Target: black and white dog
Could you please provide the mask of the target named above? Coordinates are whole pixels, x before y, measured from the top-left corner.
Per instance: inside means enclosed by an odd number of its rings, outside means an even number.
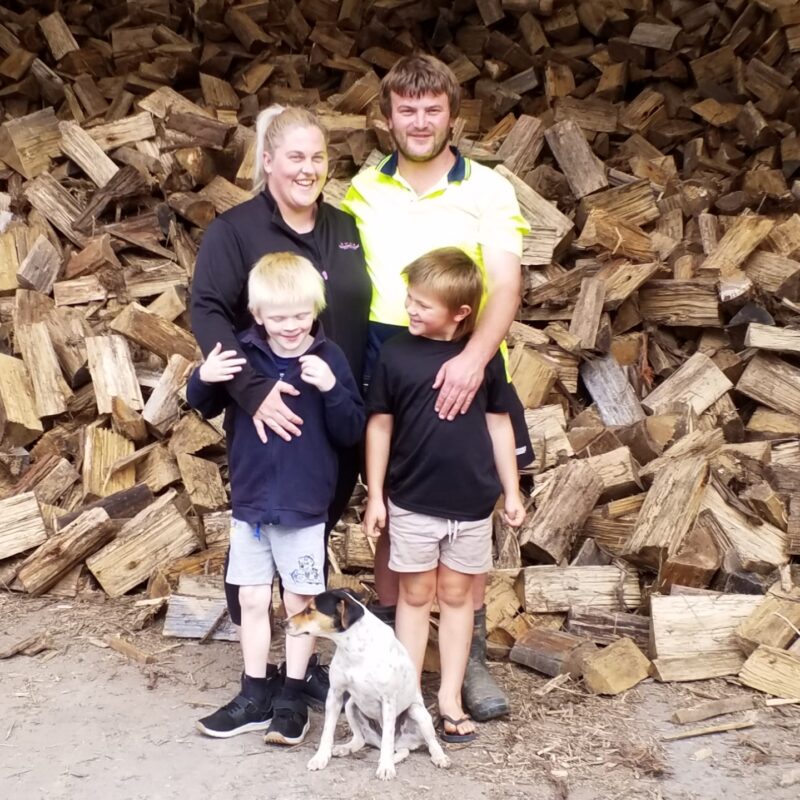
[[[286,623],[286,633],[294,636],[306,634],[332,639],[337,646],[330,668],[330,688],[326,702],[324,725],[318,750],[308,763],[308,770],[324,770],[332,756],[339,757],[357,752],[367,744],[381,750],[376,774],[379,779],[388,780],[396,777],[395,765],[408,756],[409,752],[425,744],[435,765],[446,769],[450,764],[437,739],[431,717],[424,704],[413,663],[406,649],[396,638],[393,631],[347,591],[336,590],[317,595],[305,610],[291,617]],[[352,732],[350,742],[333,746],[335,730],[345,694],[350,694],[344,709]]]

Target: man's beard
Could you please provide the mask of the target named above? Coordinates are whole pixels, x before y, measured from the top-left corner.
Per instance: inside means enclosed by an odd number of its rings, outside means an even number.
[[[423,163],[435,159],[448,146],[450,138],[450,131],[449,131],[438,140],[434,134],[433,146],[432,150],[424,154],[418,154],[410,152],[405,148],[397,136],[392,131],[392,137],[396,148],[403,157],[409,161],[417,163]]]

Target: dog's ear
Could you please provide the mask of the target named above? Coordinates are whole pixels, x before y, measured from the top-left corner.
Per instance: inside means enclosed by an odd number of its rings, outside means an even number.
[[[347,591],[340,591],[340,598],[336,606],[341,628],[346,631],[350,626],[364,616],[364,607]]]

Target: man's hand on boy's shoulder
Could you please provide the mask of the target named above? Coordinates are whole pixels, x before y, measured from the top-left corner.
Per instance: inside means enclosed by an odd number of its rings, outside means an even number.
[[[441,419],[454,420],[459,413],[466,413],[483,381],[485,366],[465,351],[444,363],[440,369],[434,381],[433,388],[439,390],[434,409]]]
[[[201,381],[208,383],[226,382],[234,379],[237,373],[241,372],[242,366],[246,363],[246,359],[242,357],[234,350],[223,351],[221,343],[217,343],[199,368],[199,376]]]
[[[300,357],[299,361],[301,365],[301,379],[305,382],[317,388],[322,392],[328,392],[332,390],[336,383],[336,378],[328,364],[318,356],[314,355],[305,355]]]

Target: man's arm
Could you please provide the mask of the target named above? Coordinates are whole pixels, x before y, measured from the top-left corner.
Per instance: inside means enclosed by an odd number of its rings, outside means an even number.
[[[487,281],[487,298],[477,322],[476,329],[461,354],[445,363],[437,375],[434,388],[441,388],[434,407],[441,418],[452,420],[457,414],[466,412],[483,380],[485,366],[497,351],[515,318],[521,295],[521,278],[520,257],[508,251],[484,245],[482,249]]]

